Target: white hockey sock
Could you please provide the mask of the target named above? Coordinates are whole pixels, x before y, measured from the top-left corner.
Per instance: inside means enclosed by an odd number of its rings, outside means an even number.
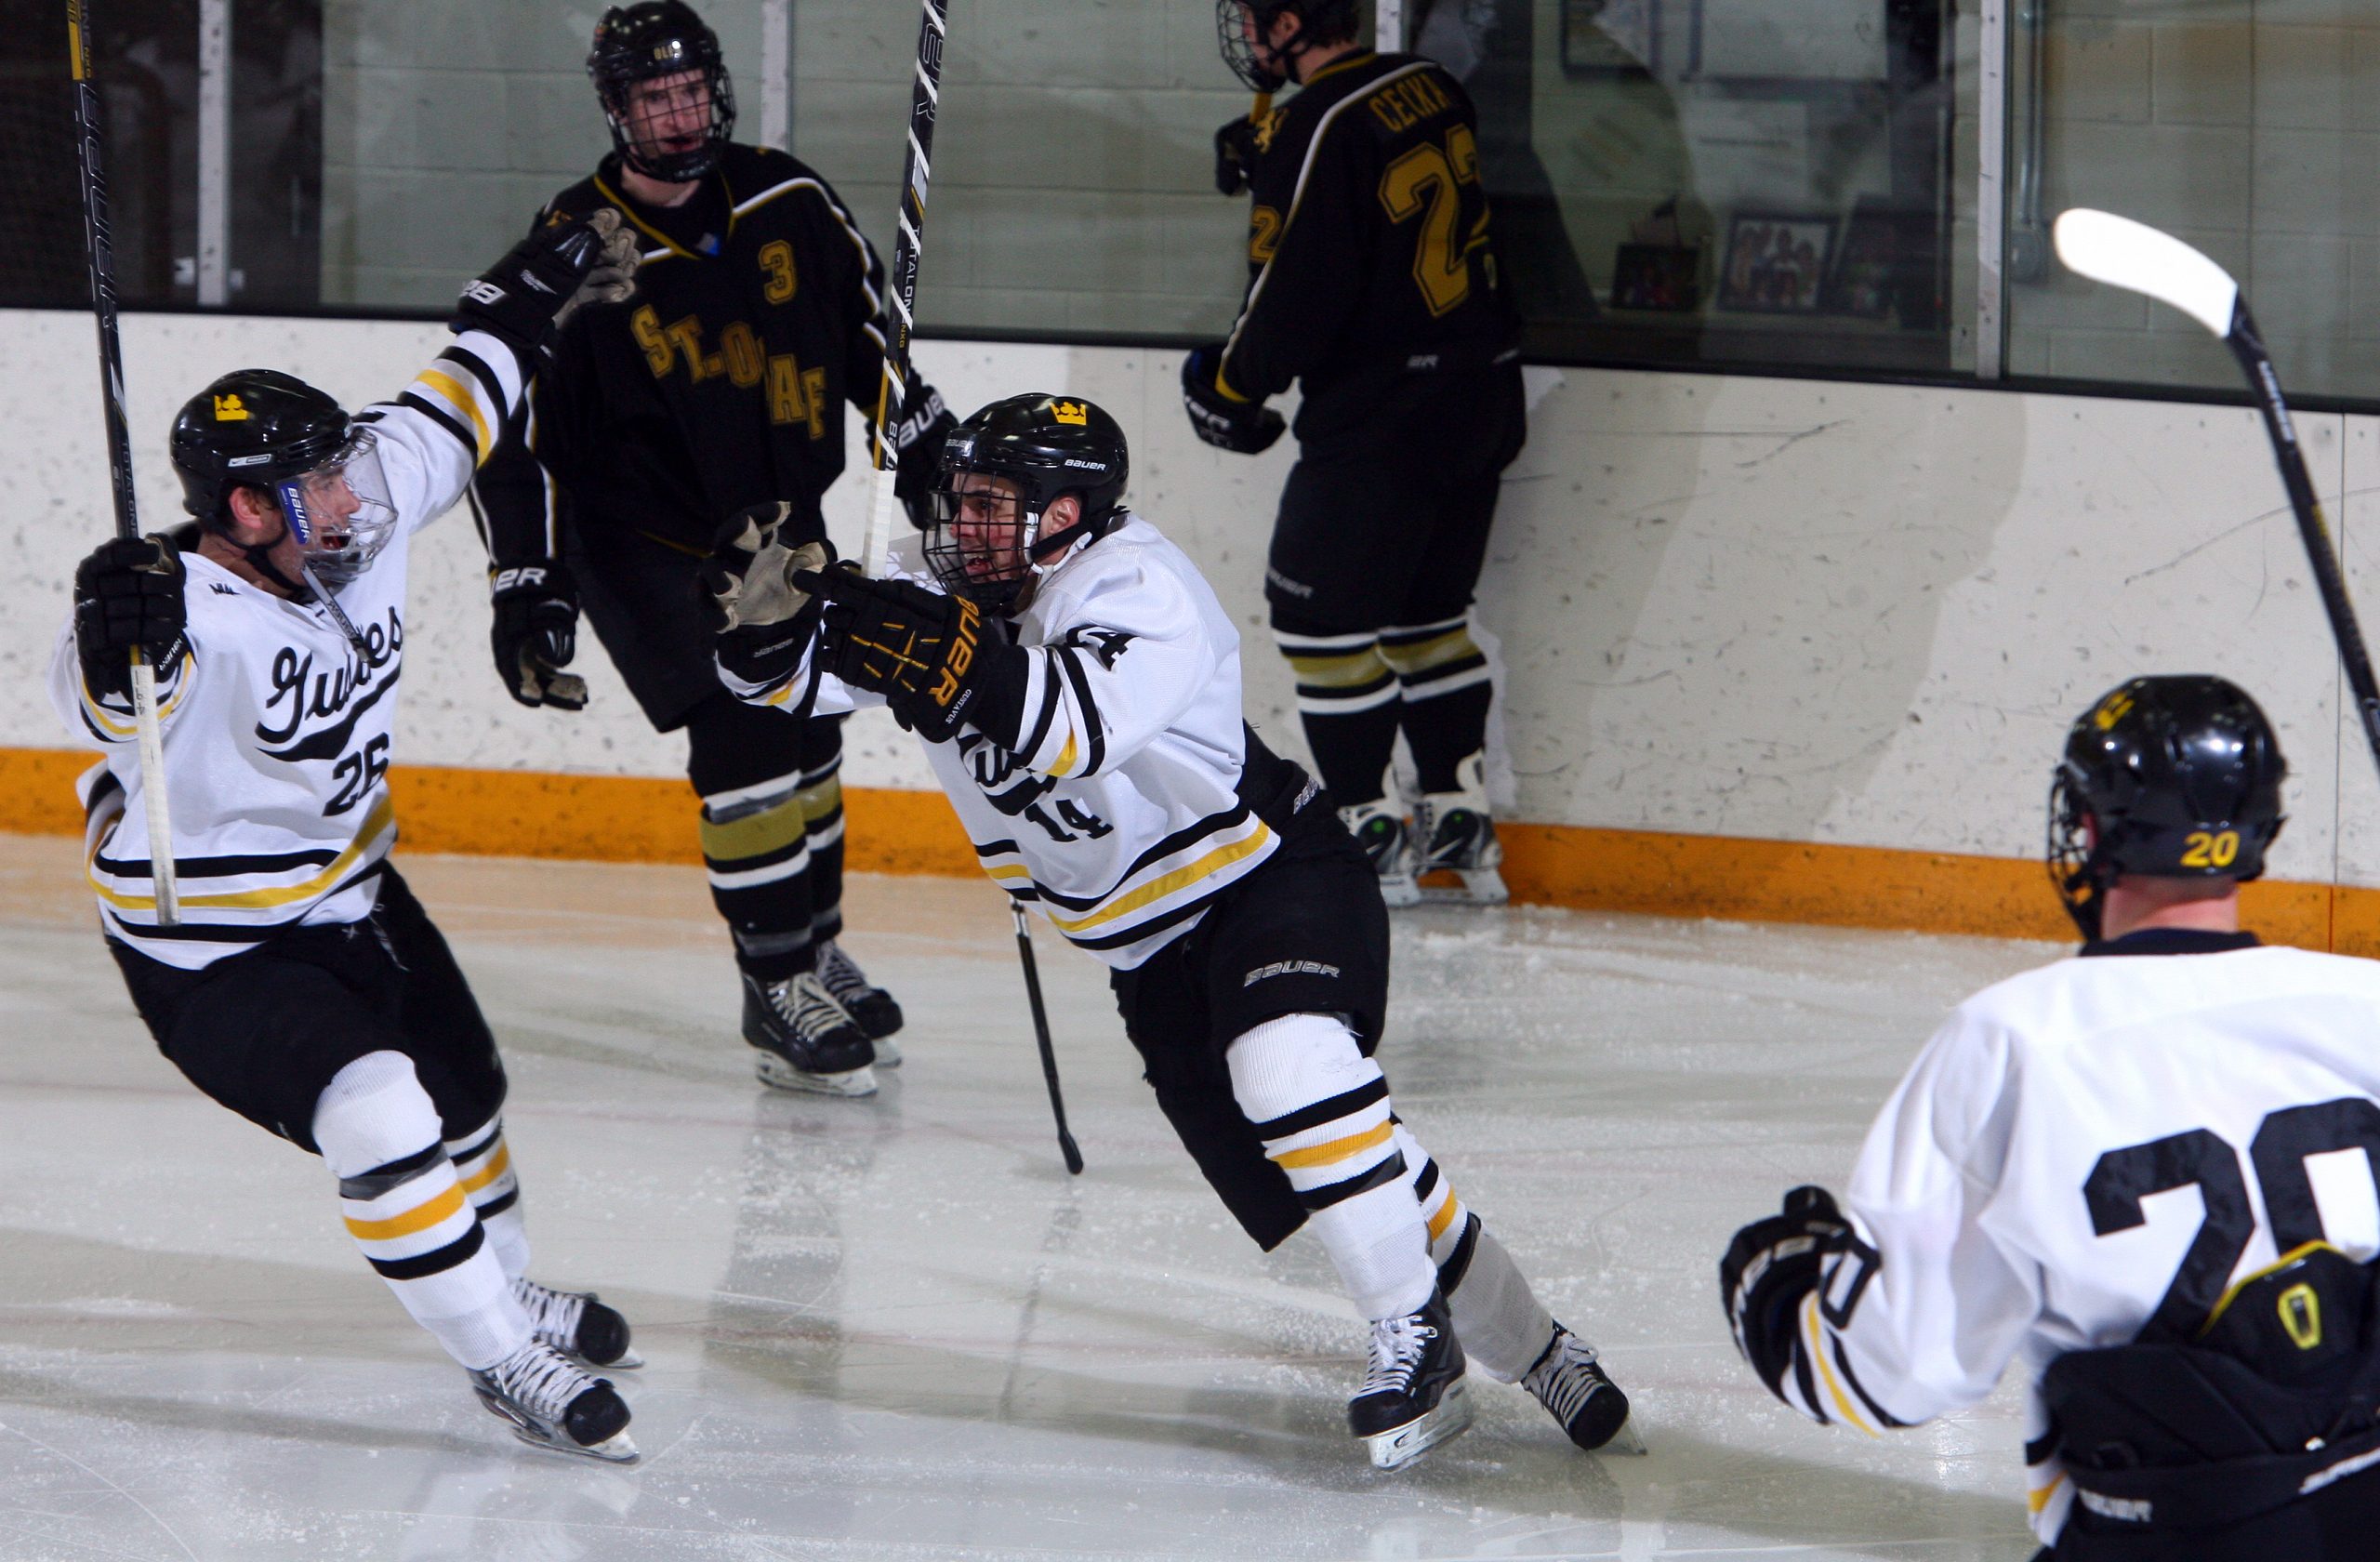
[[[476,1210],[486,1233],[486,1239],[509,1278],[517,1279],[525,1274],[531,1260],[531,1251],[521,1209],[519,1185],[503,1132],[500,1114],[475,1131],[443,1144],[463,1190]]]
[[[338,1072],[318,1100],[312,1128],[324,1161],[337,1178],[348,1230],[406,1309],[462,1366],[489,1368],[531,1339],[531,1329],[440,1138],[440,1119],[409,1059],[395,1051],[379,1051],[355,1060]]]
[[[1395,1126],[1395,1140],[1407,1165],[1407,1183],[1426,1224],[1456,1333],[1471,1361],[1499,1382],[1517,1382],[1545,1350],[1554,1323],[1502,1245],[1464,1205],[1437,1164],[1416,1141],[1405,1124]]]
[[[1236,1101],[1264,1144],[1266,1155],[1283,1169],[1308,1212],[1308,1225],[1325,1247],[1359,1314],[1370,1319],[1417,1311],[1427,1300],[1437,1280],[1421,1212],[1404,1180],[1386,1079],[1342,1022],[1332,1016],[1301,1013],[1268,1022],[1237,1037],[1226,1052]]]

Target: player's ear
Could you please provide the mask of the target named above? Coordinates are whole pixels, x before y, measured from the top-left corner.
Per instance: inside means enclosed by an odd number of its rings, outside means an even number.
[[[269,492],[259,487],[243,483],[231,487],[225,499],[235,540],[245,545],[262,542],[277,531],[276,519],[277,502]]]
[[[1079,494],[1068,493],[1053,500],[1045,510],[1039,534],[1042,538],[1052,538],[1071,530],[1082,519],[1082,503]]]

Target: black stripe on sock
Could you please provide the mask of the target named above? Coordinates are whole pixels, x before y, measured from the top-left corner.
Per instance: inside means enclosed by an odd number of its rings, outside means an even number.
[[[1383,1076],[1347,1091],[1267,1121],[1252,1124],[1260,1138],[1270,1141],[1306,1132],[1355,1113],[1385,1098],[1389,1088]]]
[[[358,1201],[369,1201],[381,1197],[413,1180],[448,1158],[442,1144],[434,1143],[422,1150],[340,1181],[340,1194],[343,1198]]]
[[[1437,1185],[1440,1174],[1434,1158],[1425,1157],[1423,1167],[1415,1184],[1414,1190],[1417,1201],[1425,1202]]]
[[[1401,1178],[1406,1171],[1401,1152],[1393,1152],[1386,1159],[1366,1172],[1342,1181],[1299,1194],[1301,1201],[1309,1211],[1317,1211]]]
[[[1438,1265],[1439,1287],[1442,1292],[1450,1296],[1461,1284],[1466,1274],[1474,1253],[1479,1234],[1482,1228],[1480,1218],[1475,1212],[1467,1212],[1464,1226],[1456,1250],[1445,1264]]]
[[[480,1137],[464,1148],[448,1151],[451,1158],[460,1166],[482,1155],[502,1135],[502,1122],[499,1117],[488,1124]]]
[[[517,1185],[496,1198],[483,1204],[475,1205],[475,1209],[483,1220],[496,1216],[513,1207],[519,1200],[519,1189]]]
[[[444,1272],[462,1264],[479,1252],[484,1242],[484,1227],[475,1219],[465,1236],[447,1245],[417,1256],[397,1260],[367,1259],[373,1268],[385,1277],[393,1280],[416,1279]]]

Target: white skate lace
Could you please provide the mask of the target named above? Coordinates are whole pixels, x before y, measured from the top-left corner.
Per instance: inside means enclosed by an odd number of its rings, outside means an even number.
[[[1439,1331],[1434,1327],[1421,1321],[1417,1314],[1372,1320],[1368,1370],[1357,1397],[1385,1390],[1407,1392],[1428,1344]]]
[[[1603,1386],[1595,1370],[1597,1352],[1566,1330],[1558,1335],[1543,1362],[1525,1376],[1525,1385],[1566,1427],[1591,1397]]]
[[[814,975],[801,974],[766,989],[771,1005],[804,1045],[814,1045],[836,1031],[854,1026],[849,1014]]]
[[[575,1346],[588,1295],[558,1291],[524,1277],[513,1281],[513,1294],[528,1315],[533,1332],[543,1342],[567,1351]]]
[[[494,1368],[491,1373],[500,1390],[510,1399],[545,1422],[560,1423],[572,1402],[598,1381],[549,1344],[535,1343],[513,1353]]]

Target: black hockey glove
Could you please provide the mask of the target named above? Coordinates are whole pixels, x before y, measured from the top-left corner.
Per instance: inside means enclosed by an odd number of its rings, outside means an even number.
[[[500,679],[515,701],[531,708],[547,707],[574,711],[584,708],[588,698],[586,684],[580,676],[560,670],[574,659],[579,608],[575,584],[567,568],[553,559],[491,570],[492,648]]]
[[[893,491],[913,526],[923,532],[934,523],[930,496],[939,484],[943,448],[957,423],[939,391],[912,377],[911,390],[919,404],[896,424],[893,431],[896,460]]]
[[[871,579],[848,569],[796,576],[797,582],[826,601],[821,643],[826,668],[850,686],[881,694],[900,722],[932,742],[948,741],[962,724],[972,725],[1005,748],[1018,740],[1026,670],[1024,652],[1009,642],[1003,626],[987,620],[974,602],[905,581]]]
[[[635,233],[614,208],[603,207],[583,220],[548,221],[461,292],[450,330],[486,330],[524,354],[538,349],[576,310],[592,301],[619,302],[630,296],[639,255]]]
[[[797,511],[790,502],[775,501],[743,510],[723,523],[699,573],[707,616],[716,634],[715,654],[721,667],[748,683],[768,687],[793,676],[816,638],[822,604],[796,582],[797,575],[823,570],[834,561],[833,546],[823,538],[791,547],[783,531]]]
[[[1287,428],[1286,419],[1260,402],[1232,400],[1217,387],[1217,371],[1223,349],[1220,343],[1196,349],[1184,357],[1182,376],[1185,408],[1197,437],[1209,444],[1238,454],[1256,455],[1269,448]]]
[[[95,696],[127,698],[131,688],[130,652],[138,647],[152,667],[168,673],[181,658],[185,637],[184,566],[174,545],[162,534],[135,539],[114,538],[103,543],[78,564],[74,578],[74,625],[77,651],[87,690]]]
[[[1825,1256],[1844,1245],[1853,1236],[1831,1195],[1819,1186],[1802,1185],[1785,1195],[1781,1212],[1749,1224],[1737,1232],[1718,1267],[1722,1304],[1739,1352],[1774,1394],[1791,1367],[1797,1329],[1795,1315],[1804,1298],[1819,1285]]]
[[[1214,134],[1215,182],[1220,194],[1234,196],[1248,187],[1258,157],[1259,126],[1254,120],[1243,115],[1223,124]]]

